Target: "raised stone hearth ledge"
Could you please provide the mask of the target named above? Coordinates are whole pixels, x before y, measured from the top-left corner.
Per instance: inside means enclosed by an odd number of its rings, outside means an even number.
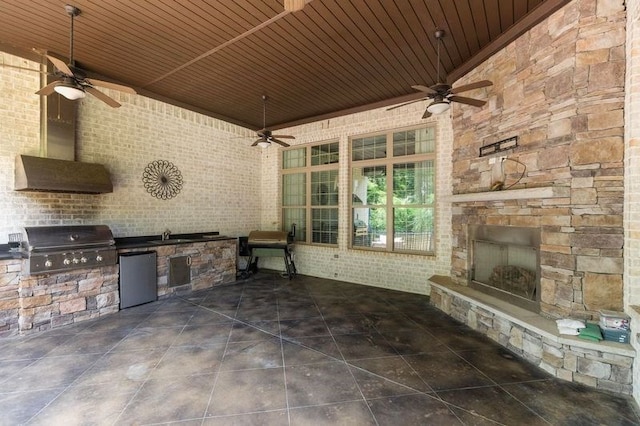
[[[566,380],[581,383],[600,389],[626,394],[632,394],[632,367],[636,353],[631,345],[607,341],[595,342],[584,340],[574,336],[560,335],[553,320],[512,305],[465,286],[453,283],[450,277],[436,275],[429,279],[431,286],[431,304],[456,319],[487,336],[556,377]]]
[[[457,194],[444,197],[445,201],[449,201],[453,203],[470,202],[497,201],[524,199],[535,199],[562,198],[570,196],[570,187],[536,187],[534,188],[529,188],[471,193]]]

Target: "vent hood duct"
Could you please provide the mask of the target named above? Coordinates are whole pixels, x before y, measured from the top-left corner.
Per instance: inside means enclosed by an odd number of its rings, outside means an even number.
[[[39,156],[20,155],[16,156],[14,190],[19,191],[34,191],[96,194],[113,192],[113,187],[109,173],[103,165],[99,164],[79,162],[75,161],[75,140],[77,103],[55,93],[48,96],[41,96],[41,143]],[[43,85],[54,80],[50,78],[42,80]]]

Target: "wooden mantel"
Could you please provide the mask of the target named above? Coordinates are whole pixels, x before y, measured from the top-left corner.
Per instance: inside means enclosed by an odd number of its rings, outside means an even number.
[[[472,193],[457,194],[444,197],[444,201],[449,201],[453,203],[474,202],[499,201],[523,199],[540,199],[555,198],[570,197],[570,187],[536,187],[530,188],[506,190]]]

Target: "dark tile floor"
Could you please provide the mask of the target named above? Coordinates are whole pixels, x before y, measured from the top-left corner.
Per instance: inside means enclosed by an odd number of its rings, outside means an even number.
[[[250,279],[199,293],[130,308],[113,315],[32,336],[0,340],[0,424],[86,425],[90,424],[273,425],[449,425],[454,424],[477,425],[631,425],[640,423],[633,400],[560,381],[513,356],[509,352],[429,306],[428,297],[302,276],[289,280],[276,274],[260,273]]]

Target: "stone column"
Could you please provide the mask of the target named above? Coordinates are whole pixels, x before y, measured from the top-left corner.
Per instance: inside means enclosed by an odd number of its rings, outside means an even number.
[[[631,343],[638,354],[640,350],[640,344],[637,337],[640,327],[640,314],[637,310],[640,303],[640,118],[640,1],[627,1],[627,28],[626,57],[627,63],[625,83],[625,151],[624,172],[625,176],[624,217],[624,293],[625,311],[632,316],[632,333]],[[633,368],[634,398],[640,402],[640,362],[636,356]]]

